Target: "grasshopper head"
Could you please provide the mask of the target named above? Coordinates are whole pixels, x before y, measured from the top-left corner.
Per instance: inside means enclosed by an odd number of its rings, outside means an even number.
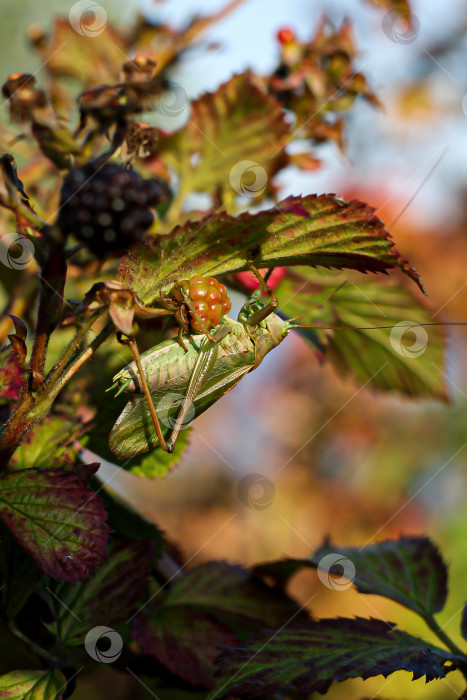
[[[259,323],[258,328],[260,329],[267,330],[272,336],[277,345],[286,337],[293,326],[288,322],[283,320],[276,313],[270,313],[264,320]],[[237,320],[247,326],[252,326],[251,321],[253,314],[264,308],[264,304],[255,299],[250,299],[245,303],[240,312]]]
[[[136,373],[132,368],[133,363],[130,363],[113,377],[114,384],[105,391],[110,391],[114,389],[117,389],[115,396],[118,396],[122,391],[139,392],[139,386]]]

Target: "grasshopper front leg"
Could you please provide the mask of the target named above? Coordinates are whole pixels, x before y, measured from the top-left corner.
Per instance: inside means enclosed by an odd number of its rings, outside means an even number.
[[[256,267],[252,263],[249,266],[252,273],[257,279],[261,287],[269,296],[271,300],[268,304],[254,312],[249,319],[249,324],[253,326],[259,325],[262,321],[275,312],[278,306],[278,301],[276,296],[272,289],[270,289],[265,280],[261,275]]]
[[[138,370],[139,377],[144,394],[159,443],[163,450],[171,452],[173,448],[169,449],[164,437],[149,389],[145,373],[141,361],[140,356],[135,339],[133,337],[129,337],[125,342],[129,347],[131,351]]]
[[[217,360],[219,348],[219,344],[226,336],[230,332],[227,325],[221,325],[211,339],[207,335],[201,346],[199,354],[192,372],[180,410],[169,439],[165,448],[168,452],[172,452],[174,448],[185,419],[187,414],[196,398],[209,378]]]

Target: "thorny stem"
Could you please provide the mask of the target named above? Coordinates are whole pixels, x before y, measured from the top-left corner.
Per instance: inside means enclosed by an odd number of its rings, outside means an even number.
[[[48,342],[51,334],[56,326],[61,312],[63,298],[62,294],[66,278],[67,266],[64,257],[64,240],[58,229],[50,229],[49,251],[42,267],[40,279],[39,304],[34,344],[31,356],[30,366],[31,370],[42,374],[45,365]]]
[[[99,333],[85,350],[71,363],[66,371],[59,377],[54,385],[50,389],[47,385],[47,394],[53,401],[65,385],[79,369],[92,355],[97,349],[111,334],[114,330],[114,323],[109,320]]]
[[[46,384],[48,387],[54,384],[74,354],[87,333],[102,314],[104,313],[105,309],[101,308],[92,313],[87,320],[79,329],[64,351],[56,365],[51,369],[46,378]]]

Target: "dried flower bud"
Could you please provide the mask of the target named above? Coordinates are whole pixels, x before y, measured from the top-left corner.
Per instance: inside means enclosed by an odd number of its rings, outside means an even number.
[[[145,81],[153,77],[156,65],[157,63],[147,57],[139,55],[133,59],[123,64],[122,69],[123,79],[125,82],[130,81]]]
[[[127,126],[126,134],[125,138],[128,157],[134,155],[144,157],[152,154],[156,151],[160,133],[158,129],[140,121],[130,121]]]
[[[10,75],[2,89],[3,95],[8,98],[10,105],[10,117],[13,122],[20,123],[53,119],[53,113],[50,108],[47,96],[43,90],[35,88],[35,79],[32,75],[20,73]]]
[[[36,82],[34,75],[18,72],[8,76],[7,80],[2,87],[2,95],[8,99],[11,99],[18,90],[26,88],[33,90]]]

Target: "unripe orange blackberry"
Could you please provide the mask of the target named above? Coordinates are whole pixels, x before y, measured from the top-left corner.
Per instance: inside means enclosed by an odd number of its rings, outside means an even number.
[[[197,333],[204,332],[199,318],[207,330],[216,326],[220,323],[224,315],[230,311],[231,305],[225,286],[212,277],[207,278],[199,276],[195,276],[188,281],[180,281],[175,287],[172,294],[175,300],[181,303],[185,302],[187,295],[192,303],[192,307],[196,310],[198,317],[186,306],[186,310],[191,331]]]

